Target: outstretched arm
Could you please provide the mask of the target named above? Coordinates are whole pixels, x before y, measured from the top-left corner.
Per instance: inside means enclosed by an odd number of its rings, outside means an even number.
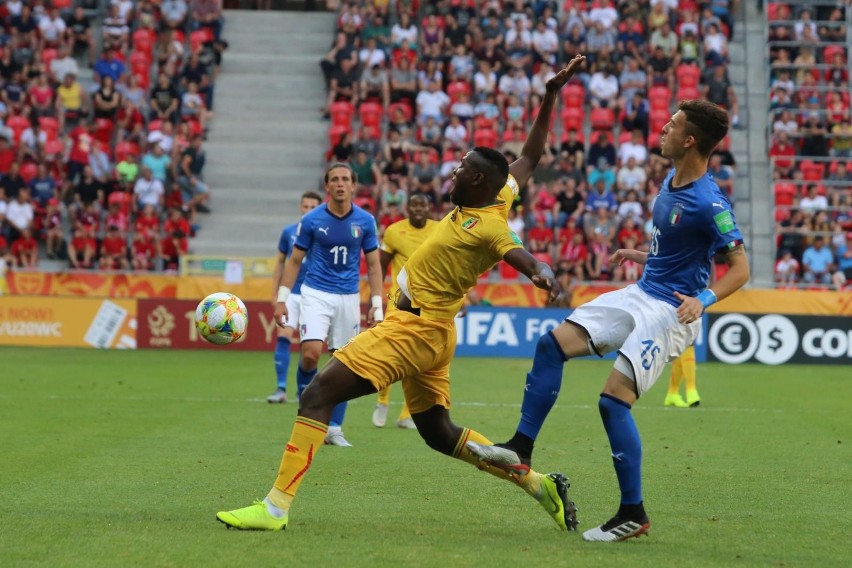
[[[726,253],[725,260],[730,269],[715,284],[696,297],[687,296],[675,291],[675,297],[682,302],[677,311],[679,323],[691,323],[700,317],[706,308],[714,303],[727,297],[732,294],[748,282],[750,275],[750,270],[746,253],[743,245],[738,245]]]
[[[524,186],[540,161],[544,150],[550,127],[551,117],[560,90],[579,70],[585,60],[585,56],[579,55],[573,58],[564,68],[546,83],[546,93],[542,101],[539,112],[528,134],[527,139],[522,149],[520,157],[510,165],[510,173],[516,180],[520,187]]]

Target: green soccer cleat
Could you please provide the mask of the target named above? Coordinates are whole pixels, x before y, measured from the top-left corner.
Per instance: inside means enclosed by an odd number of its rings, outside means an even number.
[[[665,406],[673,406],[677,408],[688,408],[690,405],[684,400],[680,394],[670,394],[666,396],[664,403]]]
[[[559,473],[551,473],[543,476],[541,480],[541,494],[538,500],[562,530],[573,531],[577,530],[578,521],[576,516],[577,508],[573,501],[569,500],[568,493],[569,484],[567,477]]]
[[[698,391],[687,391],[686,402],[689,407],[696,407],[700,405],[701,400]]]
[[[288,515],[286,514],[280,518],[274,516],[268,512],[266,505],[263,501],[255,501],[253,505],[231,511],[217,512],[216,519],[224,524],[229,528],[233,527],[242,530],[256,530],[277,531],[286,529],[288,521]]]

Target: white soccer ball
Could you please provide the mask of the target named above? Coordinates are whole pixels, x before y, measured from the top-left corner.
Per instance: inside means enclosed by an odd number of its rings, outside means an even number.
[[[198,304],[195,317],[197,329],[203,338],[212,343],[219,345],[224,345],[232,343],[240,339],[246,332],[248,321],[248,314],[246,306],[238,297],[230,293],[218,292],[209,295]]]

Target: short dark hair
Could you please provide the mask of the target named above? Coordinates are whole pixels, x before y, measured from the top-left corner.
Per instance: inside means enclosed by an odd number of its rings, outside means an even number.
[[[353,183],[357,183],[357,174],[348,163],[340,162],[335,162],[330,164],[326,170],[324,177],[324,183],[328,184],[329,178],[329,174],[333,169],[342,168],[347,169],[350,173],[353,179]]]
[[[505,184],[509,174],[509,165],[505,156],[497,150],[482,146],[477,146],[473,150],[476,155],[480,158],[477,162],[477,166],[485,176],[489,185],[495,185],[498,183],[501,188]]]
[[[729,123],[727,112],[716,104],[705,100],[692,99],[681,101],[677,108],[686,115],[687,124],[686,133],[696,138],[696,148],[700,154],[708,157],[716,146],[721,142],[728,133]]]
[[[300,200],[305,199],[313,199],[321,203],[323,199],[317,192],[311,191],[306,191],[301,195]]]

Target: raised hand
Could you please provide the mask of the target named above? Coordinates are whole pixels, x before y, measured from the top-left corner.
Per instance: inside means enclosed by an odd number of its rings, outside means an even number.
[[[582,67],[586,58],[582,55],[577,55],[568,62],[565,67],[558,72],[554,77],[547,81],[546,88],[548,93],[557,93]]]

